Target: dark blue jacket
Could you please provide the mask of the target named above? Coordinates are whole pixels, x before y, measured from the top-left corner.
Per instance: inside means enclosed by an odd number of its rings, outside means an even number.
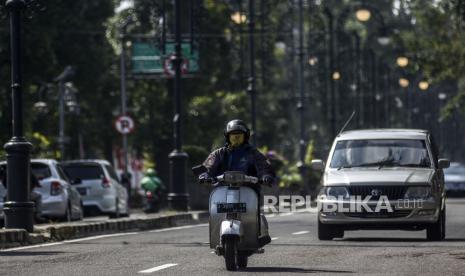
[[[207,168],[209,176],[215,177],[220,175],[227,171],[235,170],[237,171],[241,171],[250,176],[253,176],[261,178],[265,175],[269,175],[274,177],[274,173],[269,162],[263,154],[254,147],[248,144],[246,144],[237,149],[232,149],[226,146],[220,148],[212,152],[202,164]]]

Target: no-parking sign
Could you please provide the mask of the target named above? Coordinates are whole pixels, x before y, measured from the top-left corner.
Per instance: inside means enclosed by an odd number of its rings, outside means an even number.
[[[134,129],[135,125],[134,121],[130,116],[124,115],[122,115],[118,117],[115,122],[115,127],[118,132],[122,134],[127,134],[131,133]]]
[[[165,59],[164,64],[164,70],[165,74],[169,77],[173,77],[175,74],[174,64],[173,63],[175,58],[175,54],[171,54]],[[181,66],[181,74],[187,74],[189,71],[189,60],[184,58],[182,61]]]

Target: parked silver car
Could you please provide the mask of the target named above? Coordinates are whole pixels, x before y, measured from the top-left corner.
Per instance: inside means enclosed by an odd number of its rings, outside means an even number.
[[[442,240],[445,236],[445,198],[443,169],[449,167],[449,161],[445,159],[438,159],[436,148],[432,140],[432,136],[426,131],[421,130],[379,129],[381,130],[364,130],[344,132],[336,137],[325,166],[321,160],[312,160],[312,168],[324,170],[322,181],[323,187],[319,195],[318,234],[320,240],[328,240],[338,237],[343,237],[345,230],[372,229],[386,229],[427,230],[427,240]]]
[[[40,183],[40,187],[35,188],[42,196],[42,216],[50,218],[58,218],[67,221],[82,219],[83,215],[81,197],[78,191],[70,183],[60,164],[56,160],[50,159],[31,159],[31,171]]]
[[[81,205],[81,197],[77,190],[70,185],[69,181],[58,162],[52,159],[31,159],[31,172],[37,180],[39,186],[33,188],[31,198],[39,197],[35,204],[40,204],[39,211],[40,213],[35,216],[60,219],[65,221],[78,220],[82,219],[83,215],[83,211]],[[1,200],[0,209],[3,209],[3,203],[6,198],[6,190],[1,184],[0,195],[4,195]],[[6,166],[6,162],[1,162],[0,166]]]
[[[452,162],[450,167],[449,168],[444,170],[445,182],[445,189],[447,194],[450,195],[465,195],[465,165],[456,162]]]
[[[73,184],[82,196],[83,205],[85,210],[90,213],[102,213],[110,215],[110,217],[118,217],[121,215],[129,215],[128,197],[126,188],[123,187],[114,169],[108,161],[102,160],[75,160],[62,163],[65,172],[72,181]]]

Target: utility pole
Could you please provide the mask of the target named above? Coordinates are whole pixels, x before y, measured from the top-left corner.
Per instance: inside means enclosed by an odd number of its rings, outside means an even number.
[[[10,13],[11,59],[12,119],[12,137],[4,146],[7,157],[7,187],[8,189],[7,200],[4,204],[5,224],[5,228],[17,228],[24,229],[29,232],[33,232],[33,213],[34,203],[30,201],[30,153],[32,149],[32,144],[25,139],[23,132],[22,89],[21,58],[21,13],[25,6],[24,0],[7,0],[6,7]]]
[[[129,17],[125,20],[124,20],[119,28],[119,35],[121,48],[120,61],[120,79],[121,101],[121,115],[123,116],[127,115],[127,104],[126,87],[126,83],[125,60],[125,41],[126,29],[129,24],[133,22],[133,17]],[[128,167],[128,140],[127,133],[122,133],[123,147],[123,157],[124,161],[123,168],[123,174],[121,179],[127,190],[129,198],[131,194],[131,180],[129,176]]]
[[[173,119],[174,125],[174,142],[175,148],[169,156],[170,162],[170,192],[168,195],[169,208],[176,210],[183,211],[188,211],[188,203],[189,195],[186,191],[186,168],[188,157],[187,153],[182,151],[182,134],[181,130],[182,104],[181,67],[183,60],[181,48],[181,6],[182,0],[175,0],[175,54],[172,60],[175,71],[174,87],[175,105],[175,114]]]

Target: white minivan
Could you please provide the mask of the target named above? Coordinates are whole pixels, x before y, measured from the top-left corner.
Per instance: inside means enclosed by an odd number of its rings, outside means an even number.
[[[321,160],[312,160],[312,168],[324,171],[322,187],[318,200],[319,205],[318,222],[318,236],[320,240],[329,240],[343,237],[344,231],[364,229],[385,229],[426,230],[427,240],[443,240],[445,236],[445,225],[446,213],[444,181],[443,169],[449,167],[450,162],[445,159],[438,159],[437,149],[429,132],[425,130],[393,129],[374,129],[370,130],[357,130],[343,132],[336,137],[326,163]]]

